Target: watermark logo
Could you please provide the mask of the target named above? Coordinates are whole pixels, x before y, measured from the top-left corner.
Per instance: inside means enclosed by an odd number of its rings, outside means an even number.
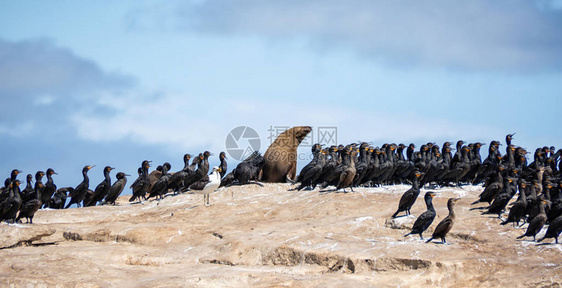
[[[254,152],[259,150],[261,146],[260,136],[254,129],[248,126],[240,126],[231,130],[228,134],[225,142],[226,150],[232,159],[239,161],[243,161]],[[312,129],[308,135],[302,140],[299,146],[302,147],[313,147],[314,144],[318,143],[327,146],[337,145],[338,141],[337,132],[337,127],[333,126],[320,126]],[[284,132],[291,127],[278,125],[279,126],[270,125],[267,131],[268,133],[269,146]],[[270,157],[285,157],[293,158],[296,156],[298,160],[306,160],[311,159],[312,155],[305,153],[301,153],[297,155],[270,155]],[[294,143],[285,143],[281,142],[280,145],[291,145]]]
[[[311,130],[309,134],[304,138],[300,144],[301,147],[312,147],[314,144],[319,143],[325,146],[337,145],[337,127],[333,126],[320,126]],[[291,127],[287,126],[273,126],[271,125],[267,131],[269,134],[268,138],[270,145],[276,140],[279,135]],[[292,143],[287,143],[288,145]]]
[[[318,127],[317,132],[318,136],[318,140],[317,143],[320,143],[326,145],[326,146],[337,145],[337,127]]]
[[[240,126],[231,130],[227,136],[225,142],[226,150],[230,157],[238,161],[242,161],[249,156],[255,151],[259,151],[261,145],[261,141],[259,135],[255,130],[250,127],[246,126]]]

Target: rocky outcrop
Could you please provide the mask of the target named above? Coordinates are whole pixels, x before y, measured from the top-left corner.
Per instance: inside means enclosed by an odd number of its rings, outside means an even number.
[[[125,196],[117,201],[118,206],[109,206],[37,211],[33,225],[19,224],[0,224],[0,287],[15,287],[248,287],[372,286],[383,287],[409,286],[422,287],[450,286],[465,287],[499,286],[538,287],[559,287],[562,281],[558,268],[562,266],[560,255],[562,245],[538,245],[531,241],[515,241],[520,229],[499,225],[499,220],[468,209],[481,191],[481,187],[464,187],[463,191],[456,189],[441,189],[434,202],[439,220],[447,215],[446,199],[461,193],[467,194],[457,204],[457,222],[447,238],[450,245],[426,244],[416,235],[405,237],[416,216],[390,219],[400,195],[409,187],[399,186],[354,189],[355,193],[328,193],[316,191],[287,191],[292,187],[287,184],[267,184],[264,186],[235,186],[222,189],[211,195],[213,206],[202,206],[199,195],[182,194],[140,204],[129,204]],[[425,211],[424,203],[416,203],[412,208],[412,215]],[[428,229],[427,236],[433,230],[435,224]]]

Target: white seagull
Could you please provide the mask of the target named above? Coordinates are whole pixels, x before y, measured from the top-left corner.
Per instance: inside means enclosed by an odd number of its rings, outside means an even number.
[[[193,193],[199,194],[203,194],[204,196],[204,204],[205,206],[209,205],[209,194],[213,192],[220,186],[221,180],[220,171],[221,173],[221,168],[214,166],[212,172],[208,177],[209,180],[207,181],[202,189],[193,191]]]

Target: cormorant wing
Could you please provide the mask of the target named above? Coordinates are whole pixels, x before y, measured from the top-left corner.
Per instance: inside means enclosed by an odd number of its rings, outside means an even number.
[[[205,177],[199,181],[192,184],[189,188],[193,190],[203,190],[206,185],[211,182],[208,176]]]
[[[433,233],[434,237],[440,237],[440,235],[446,234],[452,227],[453,219],[447,216],[447,217],[440,222],[435,229]]]

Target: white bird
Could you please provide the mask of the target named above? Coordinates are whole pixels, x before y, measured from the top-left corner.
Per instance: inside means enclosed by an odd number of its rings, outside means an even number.
[[[213,169],[212,173],[208,176],[208,180],[201,189],[197,189],[200,187],[189,187],[195,190],[192,192],[198,194],[203,194],[204,196],[204,204],[205,206],[209,205],[209,194],[213,192],[220,186],[221,180],[220,171],[221,173],[221,168],[214,166]]]

